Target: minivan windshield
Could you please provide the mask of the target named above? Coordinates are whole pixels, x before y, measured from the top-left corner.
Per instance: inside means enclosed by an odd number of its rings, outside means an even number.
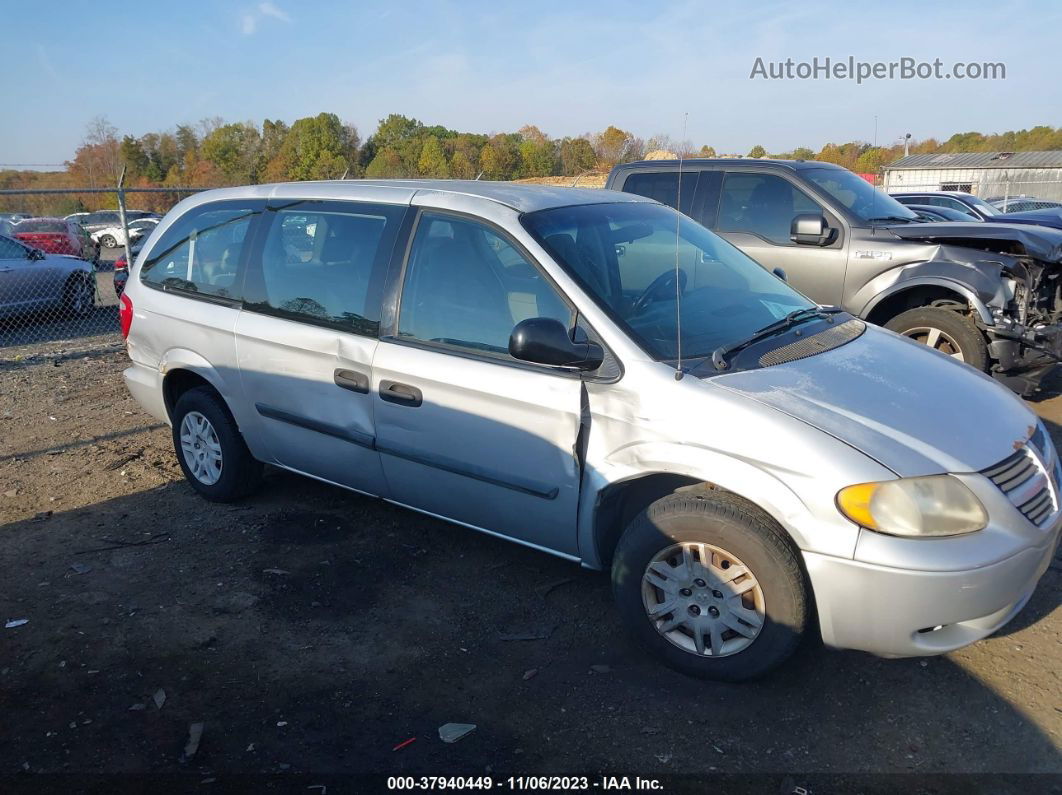
[[[673,360],[678,354],[678,331],[680,327],[683,358],[707,357],[718,347],[738,342],[794,311],[816,305],[743,253],[692,220],[661,204],[644,202],[574,205],[524,214],[521,219],[525,228],[610,316],[655,360]],[[681,323],[675,309],[681,305]]]
[[[902,204],[851,171],[833,168],[811,168],[800,171],[801,175],[848,210],[862,221],[868,223],[880,224],[914,222],[919,220],[918,215]]]

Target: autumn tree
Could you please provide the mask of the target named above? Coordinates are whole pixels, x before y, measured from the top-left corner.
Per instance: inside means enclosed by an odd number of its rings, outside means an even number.
[[[418,162],[418,173],[422,176],[432,178],[449,178],[450,170],[444,153],[438,139],[433,136],[427,136],[424,141]]]
[[[602,132],[593,137],[593,147],[599,164],[605,167],[611,167],[619,163],[629,161],[641,156],[643,147],[642,143],[631,133],[611,125]]]
[[[717,157],[716,150],[712,147],[707,145],[703,145],[699,151],[698,156],[704,158],[713,158]]]

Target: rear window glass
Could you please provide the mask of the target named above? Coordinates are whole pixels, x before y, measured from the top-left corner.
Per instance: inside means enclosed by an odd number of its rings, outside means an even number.
[[[16,232],[67,232],[67,226],[65,221],[59,221],[43,219],[28,219],[17,224],[16,228]]]
[[[191,210],[169,227],[152,250],[141,271],[141,280],[147,284],[170,289],[234,299],[241,297],[237,280],[239,260],[252,222],[260,210],[256,203],[225,203],[207,205]]]
[[[678,170],[655,173],[632,173],[623,184],[623,191],[656,200],[689,215],[692,204],[698,177],[698,173],[694,171],[684,171],[681,176],[681,208],[679,208],[679,192],[680,184]]]

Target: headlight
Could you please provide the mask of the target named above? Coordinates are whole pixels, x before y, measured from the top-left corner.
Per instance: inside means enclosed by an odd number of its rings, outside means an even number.
[[[975,495],[959,480],[947,474],[852,485],[837,493],[837,505],[845,516],[861,526],[885,534],[908,537],[929,537],[958,535],[983,529],[987,524],[987,513]]]

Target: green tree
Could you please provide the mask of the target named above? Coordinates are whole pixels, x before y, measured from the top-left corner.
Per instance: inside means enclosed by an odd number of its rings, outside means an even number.
[[[597,157],[591,144],[586,138],[566,138],[561,141],[560,148],[561,169],[563,174],[569,176],[575,176],[595,168]]]
[[[432,178],[448,178],[451,173],[444,153],[438,139],[433,136],[427,136],[424,141],[418,161],[418,171],[421,176]]]
[[[753,158],[762,158],[766,156],[766,151],[764,147],[760,145],[756,145],[749,151],[748,157]]]
[[[249,123],[223,124],[215,129],[204,138],[200,147],[200,156],[215,166],[225,179],[234,184],[251,184],[257,181],[259,148],[262,139],[255,124]]]
[[[365,169],[365,176],[369,178],[399,178],[411,176],[407,170],[404,161],[398,152],[390,148],[378,149],[375,156]]]
[[[453,155],[450,164],[450,173],[453,178],[458,179],[474,179],[478,173],[478,169],[470,160],[464,151],[458,150]]]
[[[314,117],[301,118],[294,122],[285,137],[279,151],[266,169],[274,180],[281,171],[288,180],[337,178],[357,163],[358,136],[355,128],[343,124],[335,114],[321,113]]]
[[[797,147],[792,153],[792,159],[803,160],[815,160],[815,153],[810,148],[804,147]]]
[[[391,114],[384,119],[380,121],[377,129],[372,138],[374,146],[377,150],[388,148],[398,152],[404,144],[421,136],[424,126],[419,120],[398,114]]]
[[[704,158],[713,158],[717,157],[716,150],[712,147],[707,145],[703,145],[699,151],[698,156]]]
[[[526,139],[519,144],[520,175],[524,177],[539,177],[548,176],[554,173],[557,159],[554,141],[544,138],[540,140],[532,140]]]
[[[121,158],[127,170],[127,177],[131,180],[146,174],[151,164],[150,160],[142,145],[141,141],[127,134],[122,140],[120,147]]]
[[[499,134],[491,138],[481,152],[480,163],[484,173],[488,179],[497,180],[509,180],[515,178],[519,163],[519,151],[516,143],[510,136]]]

